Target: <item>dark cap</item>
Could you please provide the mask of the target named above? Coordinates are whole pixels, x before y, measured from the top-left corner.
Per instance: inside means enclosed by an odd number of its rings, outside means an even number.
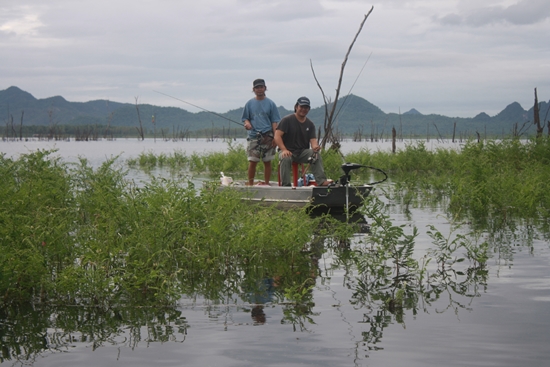
[[[310,100],[306,97],[300,97],[297,101],[297,105],[304,106],[310,106]]]
[[[264,86],[265,86],[265,83],[264,79],[257,79],[253,81],[253,87]]]

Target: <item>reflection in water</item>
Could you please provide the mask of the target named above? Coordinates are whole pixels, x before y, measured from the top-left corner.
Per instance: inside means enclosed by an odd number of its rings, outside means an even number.
[[[256,325],[261,325],[265,324],[266,320],[266,316],[264,310],[264,306],[262,305],[255,305],[252,310],[251,312],[251,316],[254,321]]]
[[[291,325],[294,332],[307,332],[321,314],[316,311],[315,286],[330,283],[333,272],[344,271],[344,282],[352,293],[349,300],[339,300],[343,303],[349,303],[358,311],[363,313],[363,319],[358,325],[369,325],[360,331],[362,344],[354,343],[356,349],[376,350],[386,328],[393,323],[403,324],[407,310],[416,314],[446,298],[450,308],[457,312],[466,305],[459,299],[479,296],[478,287],[486,282],[486,270],[482,267],[466,267],[460,270],[448,266],[427,276],[413,258],[397,249],[376,249],[370,241],[380,234],[380,227],[374,227],[372,234],[354,237],[343,246],[336,236],[316,237],[301,254],[291,259],[278,255],[271,256],[261,264],[239,268],[228,268],[228,273],[206,275],[202,268],[195,276],[188,274],[189,279],[195,278],[191,294],[183,299],[192,299],[200,289],[210,301],[229,305],[231,299],[236,295],[249,304],[250,315],[254,325],[268,325],[265,305],[272,304],[282,308],[281,325]],[[125,346],[133,349],[141,342],[183,342],[187,339],[188,323],[176,306],[157,309],[136,304],[121,308],[51,307],[2,310],[2,361],[14,360],[31,361],[45,351],[54,352],[63,351],[78,343],[91,345],[94,350],[107,345]],[[385,237],[386,245],[393,240],[400,246],[414,246],[414,238],[400,233],[394,238]],[[321,258],[331,258],[331,270],[322,272],[318,263]],[[366,222],[363,216],[356,214],[350,222],[357,223],[356,229],[366,228]],[[330,221],[321,222],[321,227],[330,231]],[[393,226],[384,230],[397,231]],[[355,328],[349,323],[351,332]]]
[[[141,342],[181,342],[185,341],[188,326],[187,321],[176,308],[156,308],[135,306],[104,309],[97,307],[51,306],[45,305],[38,307],[8,307],[0,310],[2,350],[0,362],[11,361],[19,361],[23,364],[28,364],[47,351],[53,353],[69,351],[73,347],[79,344],[89,345],[94,350],[107,345],[116,345],[134,348]]]
[[[471,302],[487,290],[488,272],[486,267],[465,257],[463,261],[457,261],[469,248],[465,245],[459,246],[460,251],[451,251],[451,243],[443,241],[434,233],[430,247],[434,261],[426,265],[426,256],[416,260],[409,251],[416,243],[417,237],[400,232],[398,226],[385,222],[380,215],[366,236],[361,229],[345,243],[335,237],[321,236],[312,240],[301,254],[291,259],[281,256],[273,256],[263,263],[248,267],[230,268],[226,274],[200,272],[188,278],[195,280],[193,286],[183,298],[186,304],[194,305],[197,295],[205,296],[209,302],[226,306],[230,314],[247,313],[255,325],[265,328],[277,325],[290,326],[289,331],[313,333],[314,328],[332,308],[340,313],[340,323],[344,324],[349,333],[346,348],[351,349],[356,366],[371,352],[382,348],[383,338],[391,326],[397,324],[405,327],[407,315],[451,313],[458,316],[461,311],[471,309]],[[8,308],[0,310],[0,337],[2,341],[2,362],[10,361],[31,364],[46,352],[50,353],[65,352],[78,344],[89,346],[94,350],[110,346],[121,346],[133,349],[140,345],[154,343],[188,343],[191,321],[182,316],[182,307],[177,306],[158,308],[144,307],[138,303],[117,308],[54,306]],[[342,277],[341,288],[350,292],[344,297],[337,298],[335,289],[339,286],[330,282],[338,277]],[[350,222],[358,223],[358,228],[369,228],[363,215],[355,215]],[[499,236],[499,249],[514,247],[504,238]],[[384,238],[383,246],[376,246],[372,241]],[[325,234],[330,231],[330,224],[324,223]],[[268,320],[277,316],[276,322],[270,324]],[[215,306],[206,312],[217,312]]]
[[[251,312],[251,316],[254,321],[254,325],[261,325],[265,324],[266,320],[266,316],[264,310],[264,304],[272,302],[274,298],[275,288],[277,285],[273,278],[265,278],[257,281],[256,286],[251,289],[247,292],[246,300],[253,306]]]

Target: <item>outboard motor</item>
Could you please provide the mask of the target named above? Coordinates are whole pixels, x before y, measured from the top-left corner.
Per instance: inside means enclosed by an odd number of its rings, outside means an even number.
[[[339,180],[339,182],[342,186],[346,186],[349,184],[350,180],[350,172],[353,170],[361,168],[366,166],[354,163],[346,163],[341,166],[341,167],[345,174],[345,175],[341,176]]]

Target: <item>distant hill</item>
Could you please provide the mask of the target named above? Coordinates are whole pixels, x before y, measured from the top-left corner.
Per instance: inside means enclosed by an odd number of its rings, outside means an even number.
[[[495,137],[509,135],[517,124],[520,128],[526,121],[533,121],[533,108],[526,110],[518,103],[514,102],[505,107],[501,112],[492,117],[483,112],[472,118],[457,118],[433,114],[423,115],[414,108],[402,114],[386,113],[376,106],[364,99],[354,95],[349,95],[338,100],[335,124],[339,132],[348,135],[360,132],[363,138],[371,136],[378,137],[389,136],[393,127],[401,137],[418,136],[425,137],[426,135],[448,137],[455,131],[457,138],[471,136],[477,132]],[[0,114],[4,127],[11,118],[18,125],[23,114],[23,126],[73,125],[93,125],[131,127],[139,126],[136,105],[105,100],[98,100],[86,102],[70,102],[59,96],[42,99],[37,99],[27,92],[13,86],[0,91]],[[154,115],[157,129],[175,129],[191,131],[213,128],[240,128],[226,119],[233,120],[240,123],[242,106],[221,114],[224,118],[205,112],[191,113],[184,109],[175,107],[162,107],[146,104],[138,104],[140,115],[144,128],[152,130],[152,116]],[[310,110],[309,117],[319,126],[323,125],[325,110],[324,106]],[[548,117],[549,102],[540,102],[541,121]],[[281,117],[293,112],[278,106]],[[535,133],[531,124],[528,132]]]
[[[412,108],[412,109],[402,114],[407,115],[422,115],[421,113],[414,108]]]

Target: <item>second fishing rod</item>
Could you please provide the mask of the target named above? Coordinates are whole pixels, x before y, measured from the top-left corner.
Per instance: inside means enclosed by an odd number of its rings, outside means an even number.
[[[244,123],[236,121],[227,117],[212,111],[206,109],[192,103],[183,100],[178,98],[159,91],[153,90],[155,92],[168,97],[176,100],[189,105],[200,109],[204,111],[217,116],[224,119],[239,125],[240,126],[244,127]]]

